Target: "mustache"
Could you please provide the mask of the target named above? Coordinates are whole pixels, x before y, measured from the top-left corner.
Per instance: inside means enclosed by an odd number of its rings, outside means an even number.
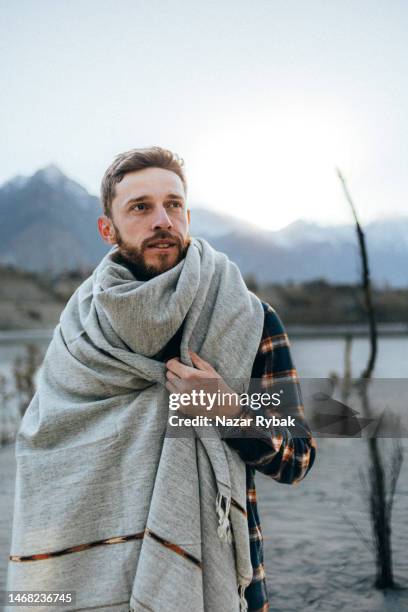
[[[183,246],[183,242],[180,236],[176,235],[164,230],[161,230],[149,238],[144,240],[142,244],[141,249],[142,250],[146,249],[151,242],[158,240],[165,240],[167,239],[173,242],[176,242],[181,250]]]

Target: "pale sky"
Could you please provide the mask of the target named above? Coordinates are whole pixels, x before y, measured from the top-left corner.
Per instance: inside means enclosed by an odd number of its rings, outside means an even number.
[[[299,218],[326,223],[350,222],[351,217],[334,170],[338,165],[347,178],[363,222],[388,214],[408,213],[407,139],[408,135],[408,3],[403,0],[245,0],[167,1],[93,0],[1,0],[0,31],[2,110],[0,117],[1,148],[0,183],[17,174],[29,174],[52,162],[97,195],[102,174],[116,153],[135,147],[159,145],[175,150],[186,161],[190,205],[202,205],[255,222],[265,228],[278,229]]]

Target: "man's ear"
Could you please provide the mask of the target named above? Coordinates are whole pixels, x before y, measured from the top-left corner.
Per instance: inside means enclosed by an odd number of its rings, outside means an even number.
[[[187,209],[187,216],[188,224],[190,224],[190,209]]]
[[[101,215],[103,216],[98,217],[97,223],[99,232],[103,240],[109,244],[113,245],[116,244],[116,237],[114,228],[111,219],[105,215]]]

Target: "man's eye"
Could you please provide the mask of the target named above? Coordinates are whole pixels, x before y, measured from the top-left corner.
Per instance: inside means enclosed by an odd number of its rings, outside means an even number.
[[[182,207],[182,204],[181,203],[177,201],[174,201],[169,203],[171,204],[169,205],[177,207]]]
[[[143,203],[137,203],[131,206],[131,210],[142,210],[147,206]]]

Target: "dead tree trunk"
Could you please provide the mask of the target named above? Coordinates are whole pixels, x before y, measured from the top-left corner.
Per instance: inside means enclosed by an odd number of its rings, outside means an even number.
[[[377,574],[375,586],[380,589],[395,587],[393,572],[391,532],[391,513],[396,481],[402,460],[402,450],[398,448],[394,460],[394,472],[392,480],[392,486],[388,490],[382,454],[379,445],[376,431],[368,440],[370,462],[368,483],[369,493],[369,504],[373,536],[375,545]],[[359,222],[356,210],[345,181],[339,169],[338,174],[345,196],[350,205],[355,222],[362,265],[362,286],[369,325],[370,352],[367,364],[360,377],[359,386],[363,414],[364,418],[370,418],[371,414],[368,393],[368,387],[375,365],[378,348],[378,336],[373,303],[367,251],[364,233]]]

